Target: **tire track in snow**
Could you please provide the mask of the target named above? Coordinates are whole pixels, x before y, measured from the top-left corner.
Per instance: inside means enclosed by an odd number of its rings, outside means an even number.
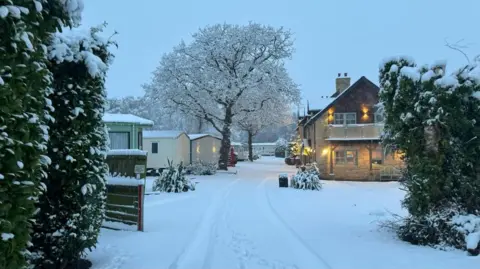
[[[197,268],[201,263],[203,268],[209,268],[213,259],[216,237],[216,233],[220,216],[225,204],[224,202],[228,197],[234,186],[241,179],[236,179],[230,183],[221,191],[214,196],[204,215],[199,222],[198,227],[195,231],[192,239],[183,250],[170,265],[168,269],[183,269]],[[201,255],[201,250],[205,250],[205,254]]]
[[[259,204],[268,204],[268,208],[265,208],[265,210],[271,219],[273,223],[278,223],[285,232],[281,234],[289,235],[290,239],[289,242],[295,245],[293,249],[303,249],[306,251],[297,251],[297,253],[304,253],[304,255],[298,258],[303,261],[308,260],[312,261],[315,260],[323,266],[314,268],[319,268],[332,269],[331,265],[322,257],[311,248],[286,222],[277,211],[272,204],[266,188],[265,187],[265,183],[270,179],[264,179],[261,184],[257,188],[258,192],[263,192],[263,195],[259,193],[259,198],[264,197],[262,198],[266,200],[264,202],[260,201]]]

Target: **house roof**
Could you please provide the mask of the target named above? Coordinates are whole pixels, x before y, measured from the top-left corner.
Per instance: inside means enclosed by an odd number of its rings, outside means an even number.
[[[144,130],[143,133],[143,137],[146,138],[178,138],[182,133],[186,133],[185,132],[176,130],[150,130],[148,131]]]
[[[339,94],[335,94],[331,96],[333,97],[335,96],[322,110],[311,117],[305,124],[305,126],[308,126],[321,116],[331,107],[339,100],[349,92],[353,90],[359,88],[357,87],[363,83],[367,83],[377,88],[379,87],[364,76],[360,78],[354,83],[342,92]]]
[[[210,134],[188,134],[188,135],[192,141],[193,140],[199,139],[201,138],[210,136],[211,137],[221,140],[221,137]]]
[[[146,119],[130,114],[119,114],[105,113],[102,118],[103,122],[108,123],[128,123],[141,125],[148,126],[153,126],[154,122],[150,120]]]

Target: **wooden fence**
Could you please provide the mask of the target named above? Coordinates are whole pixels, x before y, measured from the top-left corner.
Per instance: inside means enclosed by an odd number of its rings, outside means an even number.
[[[139,150],[112,150],[108,152],[106,161],[109,167],[110,174],[122,176],[127,177],[137,177],[140,173],[140,178],[146,178],[146,169],[145,169],[147,162],[147,152]],[[137,169],[143,165],[143,170]]]
[[[144,215],[143,209],[145,190],[144,181],[146,174],[147,153],[139,150],[113,150],[108,152],[106,160],[109,167],[110,176],[107,181],[107,198],[106,215],[104,227],[115,229],[128,229],[136,226],[137,231],[143,231],[144,227],[143,223]]]
[[[144,215],[143,210],[144,206],[144,187],[143,180],[139,180],[128,178],[110,178],[107,185],[107,197],[106,214],[104,227],[115,229],[126,229],[136,226],[137,231],[143,231],[143,223]]]

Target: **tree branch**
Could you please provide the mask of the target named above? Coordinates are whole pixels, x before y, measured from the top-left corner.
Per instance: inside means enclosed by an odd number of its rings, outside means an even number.
[[[462,54],[466,59],[469,65],[471,62],[468,56],[463,50],[464,49],[468,48],[468,46],[464,45],[459,44],[464,40],[462,39],[453,44],[449,43],[446,38],[445,41],[445,46]]]

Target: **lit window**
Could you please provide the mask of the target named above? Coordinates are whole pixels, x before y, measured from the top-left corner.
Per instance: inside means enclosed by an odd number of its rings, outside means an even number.
[[[338,150],[340,151],[335,151],[335,164],[351,164],[356,165],[358,164],[357,151],[355,150]]]

